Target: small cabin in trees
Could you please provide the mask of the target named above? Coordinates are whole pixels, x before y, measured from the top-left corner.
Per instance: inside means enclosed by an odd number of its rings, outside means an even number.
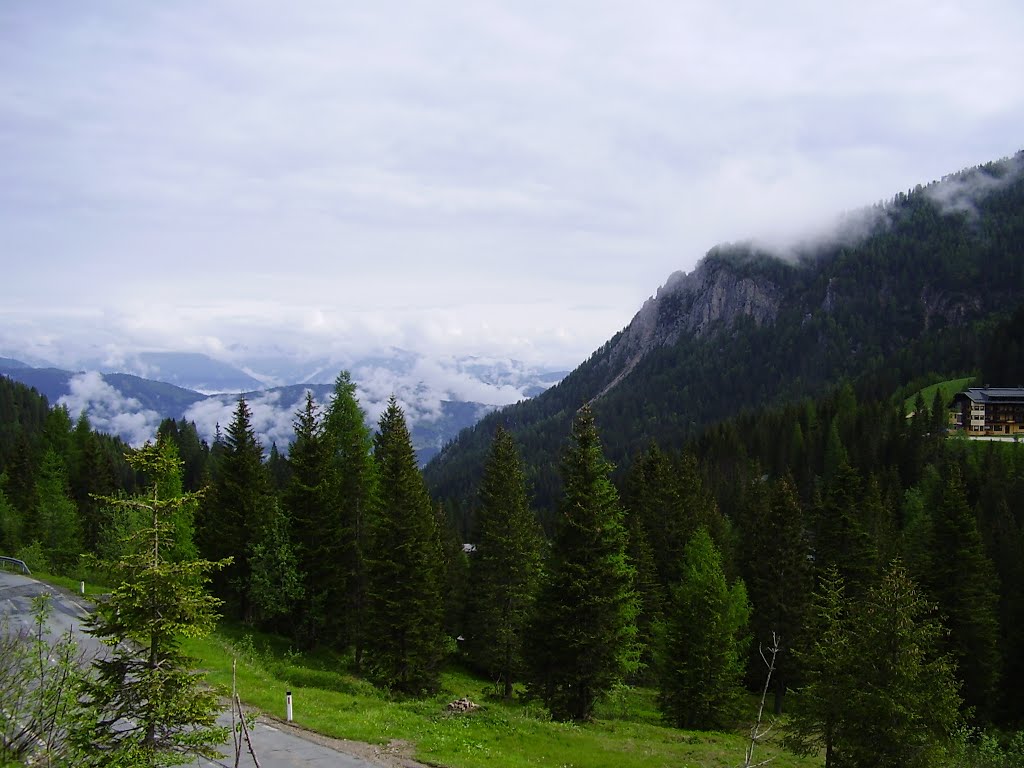
[[[1024,434],[1024,387],[983,387],[968,389],[954,396],[955,419],[957,428],[963,429],[968,435],[1015,435]]]

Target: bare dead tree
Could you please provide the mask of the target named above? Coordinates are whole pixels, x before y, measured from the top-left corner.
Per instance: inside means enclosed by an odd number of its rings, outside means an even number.
[[[237,708],[238,713],[243,734],[246,745],[256,767],[261,768],[258,758],[253,745],[246,720],[246,716],[241,703],[240,699],[236,693],[234,700],[234,704]]]
[[[231,726],[234,755],[234,768],[238,768],[241,752],[240,726],[236,726],[235,713],[236,713],[235,702],[238,697],[237,690],[237,659],[233,657],[232,664],[232,685]]]
[[[759,762],[753,762],[755,748],[762,743],[774,728],[774,723],[762,728],[764,707],[772,676],[774,672],[776,659],[781,644],[777,633],[773,631],[770,645],[766,652],[763,646],[759,646],[759,653],[767,668],[767,672],[755,721],[751,727],[749,734],[749,741],[745,754],[745,760],[740,768],[755,768],[766,765],[772,761],[772,756]]]

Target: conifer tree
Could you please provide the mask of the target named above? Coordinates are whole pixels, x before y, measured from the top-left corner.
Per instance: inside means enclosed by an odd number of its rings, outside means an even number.
[[[708,529],[720,550],[727,545],[728,527],[716,504],[713,496],[705,487],[695,457],[688,453],[675,460],[655,446],[651,446],[634,464],[626,485],[628,507],[642,518],[653,553],[659,577],[667,592],[669,586],[679,581],[682,556],[686,546],[696,530],[703,525]]]
[[[116,491],[112,462],[102,453],[97,436],[92,430],[84,410],[76,423],[71,436],[71,450],[68,460],[68,479],[72,497],[77,507],[82,525],[82,542],[86,551],[95,552],[98,541],[102,518],[96,496],[110,496]]]
[[[467,608],[467,594],[469,578],[469,560],[461,539],[455,526],[443,504],[438,503],[433,505],[442,556],[441,578],[443,601],[443,629],[446,636],[452,638],[465,637],[465,623]]]
[[[657,649],[657,637],[664,620],[664,606],[667,600],[667,592],[658,579],[652,546],[639,514],[627,510],[626,521],[628,539],[627,552],[628,560],[635,573],[633,584],[637,602],[636,629],[637,659],[638,664],[631,681],[651,683],[656,670],[655,656]]]
[[[830,424],[827,433],[823,454],[823,480],[826,485],[831,484],[839,471],[849,466],[849,455],[840,435],[838,419],[833,419]]]
[[[901,564],[895,562],[886,570],[880,583],[871,588],[865,600],[855,611],[853,625],[856,652],[849,659],[855,666],[856,684],[848,690],[843,737],[838,749],[843,764],[858,768],[928,768],[947,765],[947,749],[954,744],[960,726],[958,684],[955,677],[953,660],[939,651],[943,632],[932,604],[926,601]]]
[[[943,396],[944,394],[941,387],[936,389],[933,399],[930,414],[931,419],[930,428],[933,438],[940,438],[944,435],[948,425],[949,411],[947,399]]]
[[[20,546],[22,522],[21,516],[8,499],[4,489],[6,484],[6,474],[0,474],[0,551],[16,552]]]
[[[181,639],[204,636],[214,628],[218,603],[204,588],[210,571],[225,565],[202,560],[170,562],[164,554],[172,539],[166,522],[183,505],[191,503],[190,494],[167,496],[160,487],[173,487],[181,466],[167,445],[148,444],[128,457],[132,467],[154,479],[148,493],[132,498],[105,498],[108,505],[131,508],[149,518],[147,526],[138,533],[144,539],[121,561],[105,564],[123,579],[106,601],[99,602],[89,622],[89,632],[111,647],[108,654],[93,661],[93,674],[82,683],[81,703],[86,712],[71,738],[80,753],[74,764],[104,766],[163,766],[193,762],[197,753],[211,758],[219,755],[216,748],[226,737],[226,730],[215,725],[219,707],[216,693],[205,685],[202,674],[191,670],[192,660],[181,651]]]
[[[274,493],[280,495],[286,490],[290,477],[290,466],[287,460],[278,449],[276,441],[271,444],[266,463],[268,477]]]
[[[1000,687],[1002,691],[1001,712],[1004,721],[1009,721],[1017,713],[1024,712],[1024,534],[1004,498],[995,512],[993,520],[989,521],[986,538],[990,540],[989,548],[999,577],[1001,589],[999,594],[1000,654],[1004,662]]]
[[[561,464],[564,487],[549,570],[538,601],[538,614],[529,640],[533,690],[539,694],[556,720],[590,720],[596,702],[630,671],[636,661],[635,630],[636,603],[632,587],[633,573],[626,554],[626,534],[617,492],[609,479],[611,466],[604,458],[592,412],[584,405],[573,422],[570,443]]]
[[[926,503],[923,491],[917,487],[907,489],[904,493],[901,509],[903,524],[898,543],[901,561],[907,565],[913,579],[926,588],[926,581],[932,567],[933,520],[931,512]]]
[[[892,508],[883,494],[881,485],[877,476],[868,477],[860,507],[859,517],[870,541],[870,547],[875,553],[875,563],[873,570],[879,573],[898,555],[898,549],[895,519]]]
[[[804,641],[798,653],[803,675],[803,685],[793,707],[785,744],[799,754],[823,754],[825,768],[836,768],[836,748],[842,741],[842,731],[848,724],[846,718],[848,694],[856,685],[853,643],[844,581],[834,565],[823,570],[812,598],[811,615]]]
[[[333,529],[334,522],[329,494],[332,479],[329,473],[329,455],[319,411],[311,392],[307,391],[304,407],[295,415],[294,436],[288,455],[289,477],[283,497],[284,510],[290,520],[297,560],[297,567],[303,582],[304,592],[295,629],[310,648],[323,640],[330,614],[338,610],[342,596],[337,586],[338,554],[335,542],[337,534]]]
[[[177,448],[179,456],[183,462],[182,477],[182,485],[184,490],[192,492],[199,490],[203,484],[209,456],[209,448],[204,440],[200,438],[195,423],[183,419],[179,422],[169,418],[160,423],[157,434],[158,439],[169,438],[173,441]]]
[[[330,481],[327,492],[330,515],[324,534],[325,544],[333,553],[336,571],[333,581],[338,591],[335,606],[337,620],[327,632],[341,645],[354,645],[356,666],[360,666],[365,642],[367,575],[366,562],[371,523],[376,503],[376,470],[373,458],[373,440],[366,423],[366,416],[357,399],[356,387],[347,371],[341,371],[335,380],[332,399],[324,416],[324,445],[329,458],[326,474]]]
[[[986,554],[974,514],[967,503],[963,481],[959,469],[953,466],[930,493],[932,516],[931,568],[925,579],[926,588],[937,602],[949,632],[946,647],[956,661],[966,703],[976,709],[976,715],[984,721],[991,715],[1000,668],[999,650],[998,593],[999,587],[993,564]]]
[[[169,530],[169,538],[166,543],[165,556],[172,561],[185,561],[197,559],[198,553],[195,543],[195,520],[197,501],[194,495],[184,496],[182,472],[174,472],[161,477],[153,478],[152,482],[159,483],[159,491],[162,497],[171,498],[183,497],[184,501],[170,510],[165,521]],[[178,466],[182,464],[176,441],[169,438],[158,436],[157,443],[161,451],[166,454],[167,460]],[[142,520],[143,525],[148,525],[150,521]]]
[[[862,506],[863,496],[862,482],[859,473],[841,458],[832,472],[831,479],[827,482],[821,503],[817,505],[815,525],[815,563],[819,570],[832,566],[836,567],[844,582],[847,590],[854,595],[861,595],[875,576],[877,563],[877,555],[872,537],[864,518]]]
[[[37,506],[33,520],[32,535],[44,546],[51,564],[58,572],[62,572],[75,563],[81,550],[81,524],[76,506],[69,496],[66,471],[63,461],[53,448],[45,452],[36,480],[35,495]]]
[[[264,501],[265,508],[259,526],[250,540],[247,557],[250,573],[246,587],[252,620],[281,633],[294,632],[294,622],[287,620],[304,594],[303,580],[299,570],[290,531],[290,522],[281,509],[276,498],[269,496]]]
[[[791,472],[795,473],[799,491],[805,485],[804,481],[812,474],[809,469],[807,456],[806,443],[803,430],[799,419],[793,420],[791,435],[789,439],[789,445],[787,455],[788,460],[785,466],[788,466]]]
[[[792,482],[786,477],[769,484],[763,479],[755,479],[748,490],[748,502],[743,521],[744,576],[753,607],[752,624],[755,652],[759,646],[768,646],[774,636],[779,648],[773,678],[776,714],[781,714],[784,693],[796,670],[790,649],[796,647],[805,622],[813,584],[804,514]],[[754,654],[755,666],[760,672],[760,655]]]
[[[212,559],[233,558],[231,565],[215,577],[214,583],[218,594],[224,596],[226,606],[238,617],[248,622],[256,620],[255,609],[250,590],[252,573],[250,554],[260,534],[271,520],[273,509],[271,503],[269,483],[262,459],[262,449],[251,423],[252,413],[244,397],[239,400],[231,422],[222,441],[215,443],[216,458],[210,490],[203,504],[201,543],[203,553]]]
[[[706,529],[700,527],[684,551],[682,580],[672,591],[672,599],[667,609],[665,640],[660,655],[659,706],[666,719],[678,728],[710,729],[727,726],[735,714],[734,707],[740,693],[748,637],[746,633],[750,610],[745,587],[741,579],[727,586],[719,553]]]
[[[809,643],[803,655],[806,682],[795,702],[786,739],[787,745],[802,755],[823,752],[826,768],[935,768],[946,765],[947,752],[960,728],[958,687],[952,660],[941,651],[942,629],[932,604],[926,601],[898,560],[887,568],[879,582],[853,603],[847,603],[841,578],[833,567],[824,574],[816,594]]]
[[[37,507],[36,484],[36,477],[39,467],[39,458],[26,429],[19,429],[16,433],[12,453],[5,468],[7,479],[6,489],[9,501],[13,504],[16,510],[21,513],[24,525],[24,539],[31,540],[36,534],[34,519]]]
[[[429,496],[418,469],[403,411],[393,395],[379,422],[379,430],[374,442],[374,459],[379,479],[379,513],[373,521],[367,569],[366,663],[371,677],[384,686],[407,693],[415,694],[436,689],[440,665],[446,646],[442,630],[444,602],[441,592],[442,562],[439,533]]]
[[[496,431],[480,485],[476,524],[475,550],[470,561],[470,589],[468,618],[466,632],[470,660],[490,678],[500,684],[505,698],[511,697],[514,683],[523,678],[522,644],[532,611],[540,574],[540,539],[535,518],[529,506],[525,476],[518,450],[511,435],[500,426]]]

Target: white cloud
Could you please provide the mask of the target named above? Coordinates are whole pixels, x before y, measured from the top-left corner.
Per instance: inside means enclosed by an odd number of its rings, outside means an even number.
[[[947,212],[962,212],[972,216],[977,215],[977,204],[992,192],[1016,180],[1024,169],[1024,155],[1018,155],[1001,176],[995,176],[982,169],[973,169],[965,173],[945,178],[938,183],[927,188],[927,194]]]
[[[77,374],[69,382],[69,394],[58,399],[58,404],[66,406],[73,419],[85,412],[93,429],[120,436],[133,446],[139,446],[155,437],[161,418],[159,414],[143,407],[137,399],[124,396],[105,381],[100,373],[94,371]]]
[[[297,412],[303,407],[305,400],[304,394],[293,403],[283,402],[280,392],[269,392],[263,395],[248,398],[246,402],[251,412],[250,424],[265,451],[269,451],[272,444],[276,443],[281,451],[285,452],[294,435],[293,423]],[[183,415],[186,420],[195,422],[198,433],[212,444],[218,425],[223,434],[231,422],[238,406],[238,399],[226,396],[211,396],[190,406]]]

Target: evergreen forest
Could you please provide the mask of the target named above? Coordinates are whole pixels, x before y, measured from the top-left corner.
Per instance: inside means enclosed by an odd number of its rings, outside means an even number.
[[[208,445],[190,423],[168,419],[159,426],[155,450],[174,459],[182,502],[170,507],[163,553],[170,563],[212,562],[209,585],[225,622],[283,636],[301,652],[330,648],[359,676],[398,698],[415,699],[436,692],[442,670],[455,664],[493,683],[496,698],[530,700],[559,722],[591,722],[599,704],[624,686],[652,689],[663,722],[686,731],[739,729],[752,718],[750,703],[764,689],[786,748],[829,766],[1014,765],[1024,754],[1024,447],[1014,441],[972,441],[948,428],[953,388],[938,386],[929,402],[920,391],[958,377],[1005,386],[1024,382],[1024,180],[1008,180],[970,210],[943,212],[924,187],[878,207],[878,226],[863,240],[792,262],[778,261],[743,245],[712,251],[704,266],[772,284],[785,294],[770,326],[746,317],[653,349],[619,385],[607,389],[611,341],[561,384],[537,399],[496,413],[462,435],[423,473],[417,465],[404,412],[395,399],[370,428],[349,374],[341,372],[326,403],[309,396],[294,417],[294,438],[286,452],[257,441],[247,401],[240,397],[232,419]],[[78,576],[84,552],[115,562],[127,558],[125,535],[148,525],[125,501],[152,483],[138,452],[91,429],[87,418],[50,405],[34,390],[0,376],[0,553],[19,557],[35,571]]]

